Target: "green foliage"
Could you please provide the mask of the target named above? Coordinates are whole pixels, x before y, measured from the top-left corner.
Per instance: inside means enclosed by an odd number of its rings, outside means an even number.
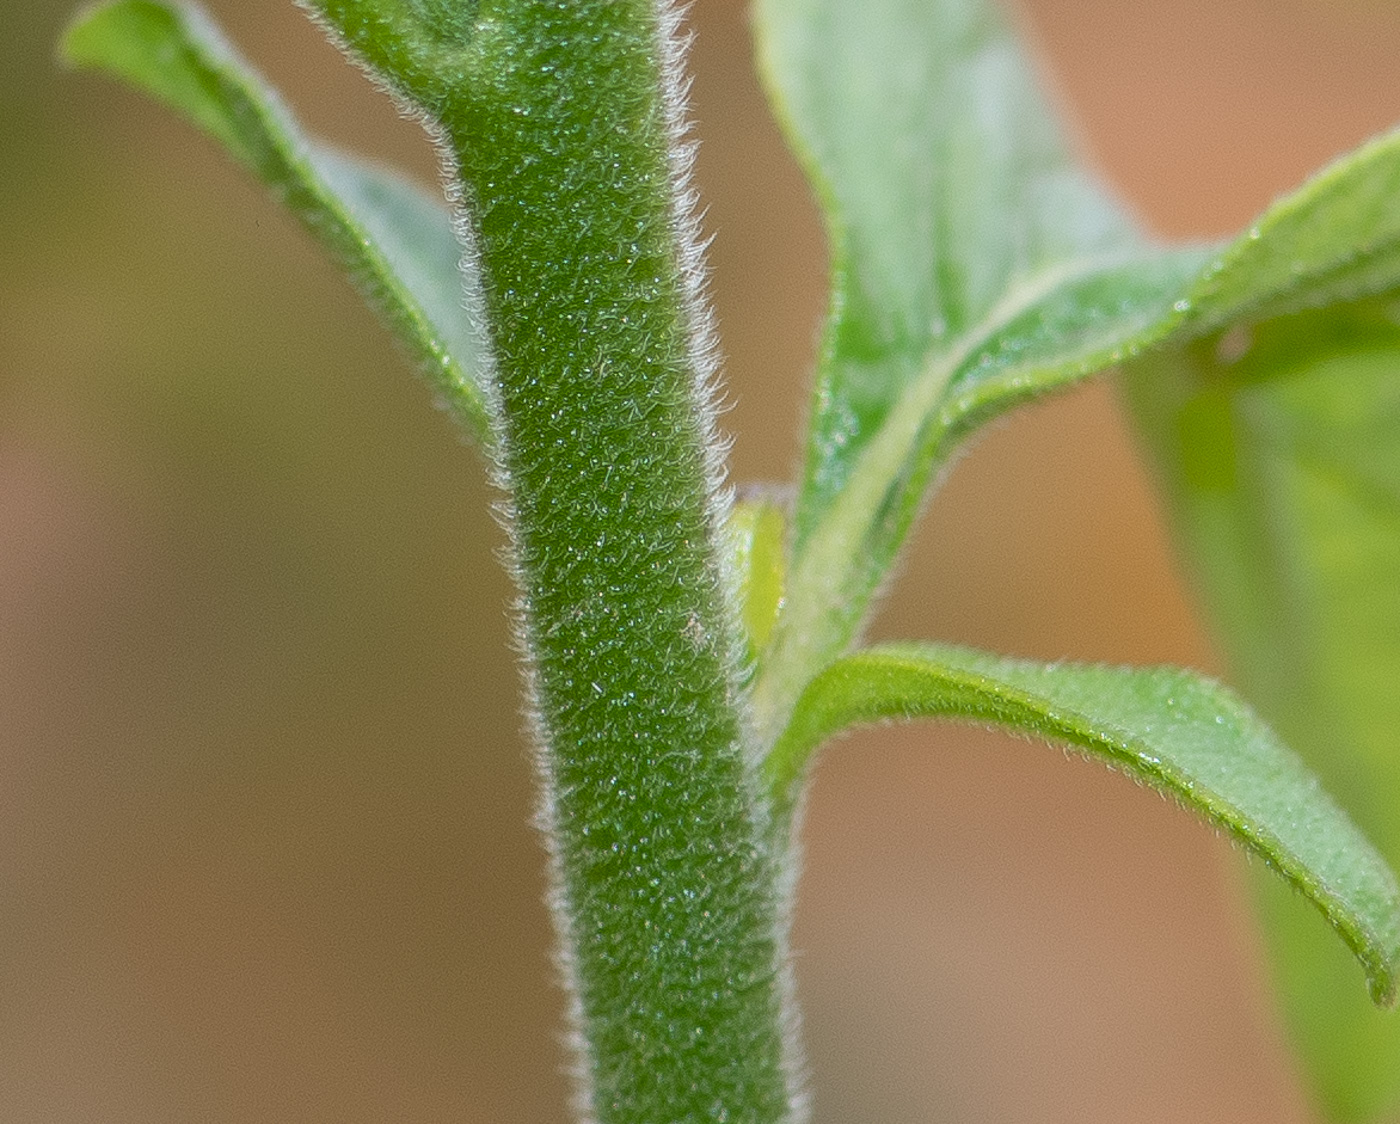
[[[778,730],[806,680],[852,641],[940,466],[969,429],[1037,393],[1100,370],[1163,330],[1182,288],[1206,260],[1198,251],[1162,254],[1148,246],[1124,213],[1071,161],[1035,88],[1031,68],[990,7],[960,0],[894,2],[878,17],[839,0],[760,0],[755,9],[760,65],[779,115],[824,204],[832,250],[833,298],[819,365],[805,470],[797,505],[788,604],[756,695],[765,729]]]
[[[766,729],[778,730],[813,672],[848,646],[931,480],[969,428],[1022,400],[1107,366],[1126,362],[1139,418],[1175,495],[1180,524],[1242,684],[1339,795],[1392,862],[1400,862],[1400,710],[1400,499],[1394,291],[1400,278],[1400,136],[1381,137],[1325,171],[1219,249],[1154,249],[1068,159],[1030,79],[1031,69],[987,6],[966,1],[892,4],[888,22],[835,0],[759,0],[760,56],[779,114],[818,187],[832,240],[834,297],[823,350],[785,611],[756,694]],[[1340,1119],[1366,1119],[1400,1107],[1400,1021],[1378,1017],[1338,982],[1337,954],[1305,912],[1271,892],[1266,899],[1281,958],[1281,986],[1324,1105]]]
[[[1263,316],[1385,288],[1396,235],[1385,189],[1400,173],[1400,138],[1375,142],[1272,209],[1240,238],[1219,249],[1153,247],[1100,188],[1075,168],[1032,81],[1032,68],[988,5],[961,0],[891,5],[888,22],[834,0],[759,0],[756,19],[761,61],[781,121],[818,188],[833,247],[833,298],[817,377],[806,469],[797,507],[789,604],[758,699],[779,721],[812,671],[849,644],[940,466],[970,430],[1028,399],[1121,363],[1151,348],[1179,344]]]
[[[675,16],[650,0],[320,0],[314,7],[335,38],[428,123],[445,149],[455,215],[397,179],[303,137],[280,104],[195,10],[154,0],[117,0],[86,13],[64,39],[67,57],[139,85],[194,121],[272,188],[356,280],[491,457],[507,499],[562,956],[572,994],[581,1113],[605,1121],[781,1121],[802,1115],[785,954],[792,816],[811,754],[844,727],[887,718],[947,717],[988,722],[1079,748],[1167,792],[1247,846],[1319,909],[1366,969],[1375,1001],[1393,1003],[1400,960],[1400,893],[1385,863],[1284,746],[1229,692],[1185,672],[1038,665],[929,644],[850,650],[935,478],[976,427],[1035,396],[1122,364],[1247,685],[1394,860],[1399,858],[1394,690],[1400,668],[1397,322],[1389,295],[1400,277],[1400,140],[1382,139],[1335,166],[1225,247],[1159,248],[1067,154],[1022,54],[990,7],[975,0],[887,0],[873,9],[838,0],[758,0],[760,61],[779,115],[816,185],[832,242],[833,284],[802,479],[790,520],[771,497],[726,508],[708,395],[712,360],[685,177]],[[1395,1103],[1400,1060],[1397,1024],[1332,1006],[1300,1022],[1332,1109],[1357,1117]],[[1339,987],[1281,906],[1286,989],[1300,1012]]]
[[[1303,766],[1241,702],[1222,687],[1178,668],[1130,669],[1019,661],[947,646],[903,644],[874,647],[834,662],[809,685],[768,764],[779,806],[792,806],[808,754],[834,733],[852,725],[892,719],[947,718],[992,723],[1079,749],[1178,799],[1254,852],[1319,908],[1365,966],[1376,1003],[1394,1003],[1400,949],[1400,893],[1389,870]]]
[[[1313,768],[1392,863],[1400,862],[1400,757],[1395,748],[1400,724],[1400,437],[1400,334],[1389,299],[1380,298],[1272,319],[1154,357],[1135,371],[1127,386],[1173,502],[1176,521],[1241,686]],[[1400,1022],[1373,1014],[1338,982],[1346,967],[1295,904],[1261,887],[1282,995],[1323,1103],[1338,1120],[1370,1120],[1400,1106]]]
[[[205,131],[274,192],[350,277],[379,312],[466,430],[481,443],[488,440],[482,373],[482,328],[463,312],[463,284],[474,290],[474,278],[462,276],[449,214],[440,203],[397,174],[360,161],[306,136],[277,98],[199,10],[144,0],[93,8],[66,32],[61,53],[73,65],[100,67],[167,103]]]

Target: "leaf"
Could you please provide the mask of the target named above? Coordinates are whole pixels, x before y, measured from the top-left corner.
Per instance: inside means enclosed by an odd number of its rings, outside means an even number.
[[[1393,864],[1400,864],[1400,446],[1400,327],[1392,299],[1382,298],[1275,319],[1160,354],[1135,366],[1125,387],[1170,499],[1175,525],[1238,682],[1292,746],[1298,750]],[[1333,950],[1318,940],[1302,912],[1266,893],[1264,901],[1281,994],[1319,1097],[1334,1119],[1359,1121],[1392,1115],[1400,1108],[1400,1020],[1379,1018],[1334,984],[1339,970]]]
[[[854,640],[932,483],[964,437],[982,423],[1033,397],[1159,348],[1176,346],[1266,317],[1389,291],[1400,275],[1400,135],[1381,138],[1331,167],[1225,247],[1155,248],[1065,152],[1027,62],[989,4],[976,0],[882,0],[858,7],[840,0],[758,0],[756,20],[760,62],[777,114],[814,183],[831,239],[833,294],[817,374],[804,478],[797,502],[786,602],[753,694],[762,737],[775,737],[806,681]]]
[[[775,107],[818,192],[831,242],[834,293],[824,339],[784,606],[753,690],[760,736],[772,744],[811,678],[852,643],[936,474],[967,432],[1028,398],[1121,362],[1134,369],[1139,412],[1173,479],[1187,531],[1247,688],[1314,761],[1393,861],[1400,861],[1400,753],[1396,753],[1400,700],[1400,562],[1391,479],[1399,457],[1388,370],[1400,268],[1400,133],[1382,137],[1329,167],[1224,247],[1153,250],[1065,155],[1021,56],[987,4],[974,0],[886,0],[856,7],[837,0],[759,0],[756,23],[761,63]],[[1400,1108],[1400,1023],[1301,1012],[1328,1011],[1335,973],[1309,952],[1295,954],[1283,978],[1326,1100],[1341,1115]],[[1292,474],[1260,461],[1258,422],[1277,434],[1284,405],[1268,384],[1272,365],[1306,353],[1321,373],[1287,405]],[[1256,358],[1236,376],[1229,371],[1244,350]],[[1339,401],[1322,387],[1350,382]],[[1301,948],[1287,922],[1279,941]]]
[[[1190,308],[1186,334],[1195,336],[1242,319],[1254,320],[1345,302],[1395,289],[1400,280],[1400,132],[1392,132],[1375,139],[1324,168],[1299,189],[1273,205],[1218,257],[1197,285],[1183,297]]]
[[[890,0],[871,9],[834,0],[762,0],[756,10],[761,68],[791,142],[816,186],[828,222],[835,290],[816,393],[804,489],[798,509],[798,543],[805,541],[903,392],[939,358],[967,359],[965,341],[981,333],[1014,290],[1043,291],[1068,263],[1123,256],[1141,248],[1133,225],[1068,159],[1033,82],[1030,67],[989,6],[956,0]]]
[[[70,64],[107,71],[165,103],[217,140],[237,160],[266,184],[350,276],[372,306],[381,314],[455,416],[484,448],[490,445],[488,413],[481,382],[485,373],[485,332],[469,309],[474,307],[475,278],[464,273],[448,207],[397,174],[350,157],[305,136],[277,96],[237,54],[210,20],[196,7],[149,0],[117,0],[85,10],[66,31],[60,53]]]
[[[982,421],[1038,393],[1102,369],[1164,332],[1183,289],[1209,260],[1203,249],[1165,253],[1147,244],[1125,213],[1068,156],[1035,84],[1032,68],[990,6],[963,0],[891,0],[854,6],[841,0],[760,0],[755,13],[760,62],[776,111],[816,187],[831,240],[834,291],[819,366],[803,484],[797,501],[789,597],[755,701],[762,724],[775,731],[806,678],[850,643],[919,509],[927,486],[960,438]]]
[[[1389,1005],[1395,1001],[1400,957],[1400,890],[1384,861],[1319,786],[1315,778],[1237,698],[1219,685],[1177,668],[1135,669],[1025,662],[947,646],[906,644],[874,647],[836,661],[813,680],[801,697],[789,727],[768,760],[768,777],[781,807],[790,808],[809,757],[821,742],[850,725],[892,719],[942,717],[989,723],[1077,748],[1174,797],[1257,854],[1321,911],[1364,967],[1375,1003]]]

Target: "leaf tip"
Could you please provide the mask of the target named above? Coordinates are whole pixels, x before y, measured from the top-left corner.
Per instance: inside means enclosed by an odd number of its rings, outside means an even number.
[[[1400,893],[1388,868],[1383,873],[1388,881],[1387,892],[1375,906],[1371,914],[1369,926],[1358,927],[1339,921],[1325,908],[1323,913],[1351,950],[1365,973],[1369,998],[1378,1009],[1395,1009],[1400,996]]]
[[[1365,964],[1370,998],[1376,1007],[1388,1010],[1395,1009],[1400,993],[1400,982],[1396,979],[1400,971],[1400,950],[1395,950],[1383,958],[1377,958],[1377,962]]]

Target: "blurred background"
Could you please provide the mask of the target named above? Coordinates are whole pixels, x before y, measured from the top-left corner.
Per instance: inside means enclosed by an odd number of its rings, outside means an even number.
[[[0,37],[0,1120],[25,1122],[564,1121],[558,1017],[515,669],[506,651],[508,590],[480,467],[357,298],[292,223],[206,141],[168,114],[102,79],[57,71],[51,51],[72,0],[9,4]],[[1301,1122],[1309,1117],[1268,1002],[1230,848],[1157,796],[1054,750],[959,727],[864,732],[822,761],[810,809],[796,945],[819,1122]],[[1388,0],[1027,0],[1018,11],[1088,154],[1157,231],[1174,236],[1223,236],[1326,159],[1400,119],[1400,6]],[[1093,386],[1036,407],[994,430],[964,459],[928,515],[875,633],[947,639],[1035,657],[1217,665],[1173,565],[1152,496],[1107,387]],[[816,216],[752,80],[745,12],[739,0],[697,0],[694,103],[716,299],[727,358],[736,481],[789,477],[825,280]],[[331,50],[289,0],[219,0],[214,13],[319,133],[435,178],[424,137]]]

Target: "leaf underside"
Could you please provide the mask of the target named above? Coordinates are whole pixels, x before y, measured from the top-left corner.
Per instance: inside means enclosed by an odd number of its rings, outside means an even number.
[[[462,427],[485,449],[491,441],[484,385],[485,332],[465,303],[476,282],[464,269],[447,204],[394,172],[340,152],[305,135],[276,94],[236,52],[198,7],[156,0],[115,0],[84,10],[66,32],[61,45],[62,58],[72,65],[105,71],[156,98],[202,129],[271,190],[344,270],[391,329]]]
[[[834,662],[810,684],[769,761],[769,779],[780,807],[790,808],[812,751],[833,734],[852,725],[886,720],[942,717],[994,724],[1078,749],[1175,798],[1259,856],[1318,908],[1364,967],[1375,1003],[1394,1004],[1400,963],[1400,892],[1388,867],[1298,759],[1235,696],[1217,684],[1177,668],[1132,669],[1066,664],[1037,664],[931,643],[872,647]]]

